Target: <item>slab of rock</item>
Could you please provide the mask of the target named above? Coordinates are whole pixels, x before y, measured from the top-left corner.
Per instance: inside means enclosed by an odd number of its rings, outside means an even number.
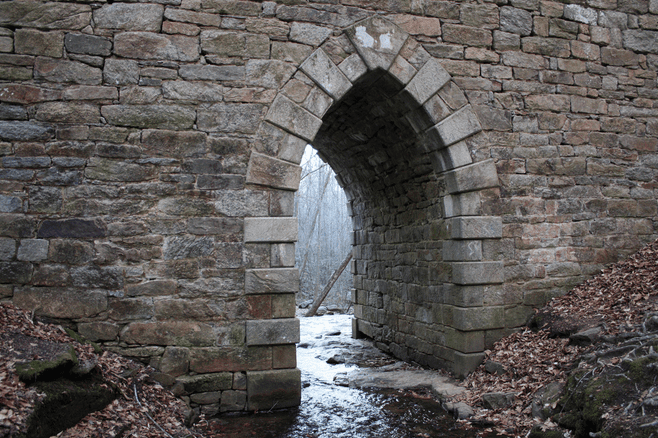
[[[483,394],[482,397],[483,404],[485,408],[494,410],[504,408],[512,405],[517,394],[513,393],[493,392],[495,393],[491,393]]]
[[[429,388],[438,396],[442,398],[447,398],[452,397],[463,392],[464,388],[457,385],[456,381],[451,378],[430,370],[395,370],[387,371],[384,367],[377,369],[361,369],[348,373],[349,387],[364,388],[391,389],[402,389]]]

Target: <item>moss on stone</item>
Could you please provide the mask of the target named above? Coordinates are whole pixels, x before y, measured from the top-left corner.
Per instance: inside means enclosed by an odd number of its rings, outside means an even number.
[[[25,382],[33,382],[41,378],[50,378],[50,376],[56,375],[67,371],[79,363],[77,357],[74,347],[70,346],[65,353],[59,355],[53,360],[35,360],[15,365],[15,370],[19,378]]]

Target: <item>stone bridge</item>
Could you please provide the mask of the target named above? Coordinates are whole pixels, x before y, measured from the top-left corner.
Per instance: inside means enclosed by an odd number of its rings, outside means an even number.
[[[356,0],[310,1],[161,0],[128,2],[82,1],[3,1],[0,10],[0,298],[68,326],[110,350],[151,363],[163,383],[206,413],[277,408],[299,404],[301,391],[295,353],[300,328],[295,316],[295,294],[300,286],[293,253],[298,231],[292,208],[304,146],[310,142],[335,171],[348,196],[353,219],[354,335],[368,337],[397,357],[464,375],[475,368],[492,342],[522,326],[534,308],[658,237],[657,177],[658,169],[658,0],[584,0],[571,4],[542,0],[499,0],[492,2]]]

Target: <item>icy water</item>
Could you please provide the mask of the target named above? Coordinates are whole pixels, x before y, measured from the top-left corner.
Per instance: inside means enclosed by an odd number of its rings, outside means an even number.
[[[347,385],[346,374],[358,367],[354,362],[367,366],[391,364],[394,360],[378,352],[366,341],[351,339],[351,315],[326,315],[321,317],[301,318],[301,341],[297,349],[298,367],[302,372],[302,399],[300,408],[247,415],[222,416],[211,420],[210,435],[217,438],[383,438],[402,438],[475,437],[484,436],[475,431],[456,430],[453,420],[427,391],[373,390],[363,390],[337,384]]]

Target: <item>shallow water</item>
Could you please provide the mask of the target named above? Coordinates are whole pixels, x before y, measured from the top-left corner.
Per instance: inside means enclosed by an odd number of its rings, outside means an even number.
[[[247,415],[222,416],[211,420],[210,431],[212,437],[241,438],[253,437],[264,438],[400,438],[423,437],[427,438],[450,437],[482,437],[477,431],[455,430],[453,420],[427,391],[363,390],[334,384],[334,377],[344,376],[358,365],[340,363],[332,365],[327,363],[327,359],[332,358],[336,361],[359,362],[363,364],[391,364],[394,360],[378,352],[369,342],[351,339],[351,315],[326,315],[321,317],[301,318],[301,340],[297,352],[298,367],[302,372],[302,400],[299,408]]]

